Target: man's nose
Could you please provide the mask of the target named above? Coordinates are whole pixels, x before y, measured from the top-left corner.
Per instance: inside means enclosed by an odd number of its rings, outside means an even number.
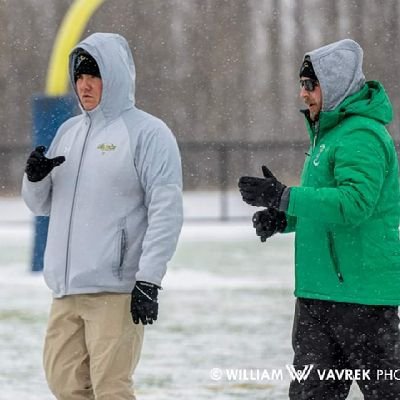
[[[299,94],[302,99],[303,99],[309,96],[309,94],[307,90],[303,87],[300,88],[300,92]]]
[[[89,90],[91,87],[90,81],[88,79],[84,78],[83,77],[81,84],[82,82],[82,89]]]

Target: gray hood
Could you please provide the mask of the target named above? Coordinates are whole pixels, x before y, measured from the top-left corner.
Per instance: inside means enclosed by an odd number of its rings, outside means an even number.
[[[73,76],[72,53],[76,48],[81,48],[87,51],[96,61],[99,67],[100,73],[102,78],[103,88],[100,104],[93,111],[100,109],[103,115],[106,120],[111,120],[120,115],[123,111],[132,107],[135,103],[135,67],[132,54],[127,41],[121,36],[117,34],[107,33],[96,33],[91,35],[79,43],[71,52],[69,64],[69,70],[71,83],[76,93],[76,88]]]
[[[362,70],[363,55],[363,51],[359,44],[350,39],[346,39],[327,45],[305,54],[309,56],[321,87],[323,100],[322,111],[329,111],[333,110],[347,97],[359,91],[365,83],[365,77]]]

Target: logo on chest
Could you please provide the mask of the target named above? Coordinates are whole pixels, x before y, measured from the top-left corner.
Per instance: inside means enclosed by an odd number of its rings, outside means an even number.
[[[318,152],[315,157],[313,161],[313,165],[317,167],[320,163],[320,160],[321,156],[326,149],[326,145],[325,144],[321,144],[319,148]]]
[[[102,155],[106,154],[106,152],[114,151],[115,150],[117,146],[113,144],[105,143],[98,145],[97,148],[99,150],[102,152]]]

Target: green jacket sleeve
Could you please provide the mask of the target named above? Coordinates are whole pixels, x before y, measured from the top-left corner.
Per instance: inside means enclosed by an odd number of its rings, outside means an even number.
[[[374,132],[367,131],[353,131],[344,137],[332,152],[332,159],[335,187],[291,187],[290,199],[287,213],[293,216],[314,219],[327,223],[358,225],[368,218],[373,212],[379,198],[385,175],[388,162],[384,145]]]
[[[293,216],[286,214],[287,224],[287,225],[283,233],[288,233],[295,232],[296,228],[296,226],[297,218]]]

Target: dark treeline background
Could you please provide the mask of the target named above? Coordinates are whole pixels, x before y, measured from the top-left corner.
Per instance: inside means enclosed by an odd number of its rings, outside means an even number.
[[[383,81],[394,105],[395,119],[389,128],[395,139],[399,139],[398,112],[400,105],[399,82],[399,0],[145,0],[106,0],[89,21],[84,37],[96,31],[118,32],[128,39],[134,54],[137,71],[137,106],[165,120],[176,135],[182,151],[186,189],[218,188],[218,175],[224,170],[227,174],[224,184],[233,188],[239,175],[258,173],[261,163],[267,163],[285,181],[295,184],[308,146],[302,118],[298,111],[302,106],[298,96],[298,71],[304,53],[333,41],[348,37],[357,40],[364,49],[364,71],[367,78]],[[57,30],[72,0],[0,0],[0,126],[1,132],[0,153],[0,194],[18,194],[26,158],[31,148],[31,101],[33,95],[44,91],[49,58]],[[219,158],[221,149],[226,152]]]

